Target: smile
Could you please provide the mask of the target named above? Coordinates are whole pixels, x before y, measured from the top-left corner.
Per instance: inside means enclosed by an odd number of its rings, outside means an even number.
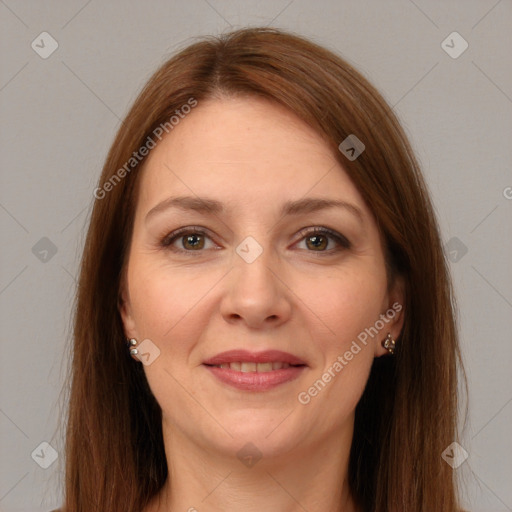
[[[203,364],[202,366],[207,369],[217,382],[242,391],[261,392],[268,391],[298,378],[307,367],[306,365],[290,365],[289,363],[275,362],[260,363],[246,362],[233,362],[231,363],[223,363],[219,365],[213,365]]]
[[[270,372],[276,370],[286,369],[292,366],[303,366],[301,365],[291,365],[286,362],[276,361],[278,362],[266,362],[262,363],[248,362],[237,362],[225,363],[217,365],[211,365],[217,368],[225,369],[229,369],[244,373],[254,372],[263,373]]]

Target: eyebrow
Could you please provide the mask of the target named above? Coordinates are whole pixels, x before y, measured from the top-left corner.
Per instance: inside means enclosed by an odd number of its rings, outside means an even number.
[[[146,216],[146,222],[157,214],[169,209],[174,208],[186,211],[195,211],[200,213],[217,215],[226,211],[225,206],[220,202],[214,199],[189,196],[178,196],[168,198],[159,203],[148,212]],[[280,216],[285,216],[305,214],[331,208],[342,208],[350,212],[362,223],[364,223],[364,216],[361,210],[355,205],[341,200],[318,198],[304,198],[299,200],[287,201],[282,207]]]

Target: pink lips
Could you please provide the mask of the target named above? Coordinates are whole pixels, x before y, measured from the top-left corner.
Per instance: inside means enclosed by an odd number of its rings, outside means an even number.
[[[274,350],[265,351],[256,353],[243,350],[233,350],[224,352],[204,361],[203,365],[209,371],[218,379],[224,383],[241,390],[252,391],[265,391],[295,379],[304,371],[307,366],[304,362],[297,357],[285,352]],[[264,372],[243,372],[228,368],[222,368],[212,365],[218,365],[236,362],[265,363],[275,362],[288,363],[290,367]]]
[[[204,361],[203,364],[212,365],[216,365],[240,361],[259,363],[271,362],[276,361],[285,362],[291,365],[305,365],[306,363],[295,356],[288,353],[276,350],[271,350],[259,352],[250,352],[246,350],[233,350],[224,352]]]

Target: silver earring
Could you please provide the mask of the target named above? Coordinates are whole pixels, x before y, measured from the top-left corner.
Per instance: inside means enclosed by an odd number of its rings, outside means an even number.
[[[391,334],[392,333],[388,333],[386,338],[383,340],[382,344],[385,349],[391,354],[395,354],[394,353],[396,346],[396,342],[393,338]]]
[[[133,348],[137,345],[137,340],[133,338],[126,341],[129,347],[131,347],[129,351],[131,356],[137,356],[138,354],[138,350],[137,348]]]

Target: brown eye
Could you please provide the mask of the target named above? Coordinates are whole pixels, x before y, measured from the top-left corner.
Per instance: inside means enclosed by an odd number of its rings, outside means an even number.
[[[327,228],[319,227],[313,228],[306,228],[300,231],[300,235],[303,237],[300,242],[304,240],[308,252],[326,253],[326,255],[335,253],[341,250],[350,248],[351,244],[344,236]],[[334,248],[327,249],[330,241],[334,241]]]
[[[196,227],[188,227],[184,228],[181,228],[171,233],[162,239],[160,243],[162,247],[178,253],[190,253],[194,252],[201,253],[203,249],[215,248],[215,244],[211,240],[210,236],[207,235],[205,231]],[[210,246],[207,246],[207,240],[209,240]]]
[[[183,246],[186,249],[198,250],[203,248],[205,244],[204,239],[201,234],[194,233],[181,237]]]
[[[306,238],[306,243],[309,249],[310,248],[322,250],[324,250],[327,246],[328,244],[327,237],[323,235],[313,235]]]

